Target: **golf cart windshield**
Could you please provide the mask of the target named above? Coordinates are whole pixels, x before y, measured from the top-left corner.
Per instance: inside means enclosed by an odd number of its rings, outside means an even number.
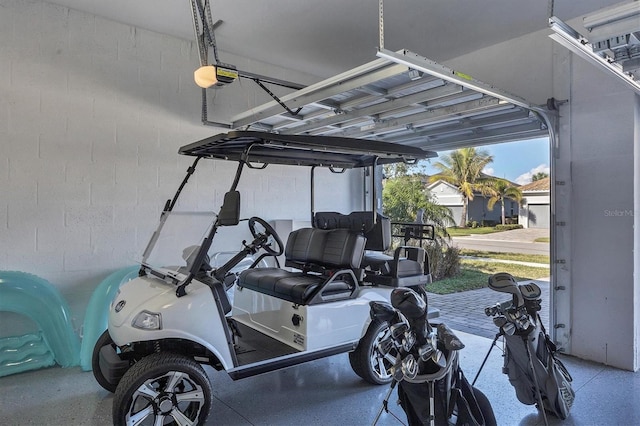
[[[159,224],[140,262],[143,266],[167,277],[182,281],[188,273],[201,245],[209,233],[217,215],[212,212],[178,212],[171,211],[163,213]]]

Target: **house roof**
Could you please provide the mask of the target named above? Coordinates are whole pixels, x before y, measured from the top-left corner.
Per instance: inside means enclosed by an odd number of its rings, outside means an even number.
[[[546,177],[522,186],[520,188],[521,192],[544,191],[550,191],[550,177]]]
[[[427,187],[428,189],[432,189],[438,185],[441,184],[443,184],[457,190],[457,188],[453,185],[441,179],[440,179],[428,184]]]
[[[431,189],[436,186],[440,183],[443,183],[455,189],[457,189],[454,185],[450,184],[442,179],[439,179],[427,185],[427,188]],[[484,178],[492,178],[501,179],[507,181],[511,185],[515,187],[519,187],[522,190],[523,187],[516,183],[508,180],[508,179],[501,178],[494,176],[488,175],[483,173],[480,175]],[[436,174],[431,176],[425,176],[428,178],[432,177],[436,177],[440,174]]]

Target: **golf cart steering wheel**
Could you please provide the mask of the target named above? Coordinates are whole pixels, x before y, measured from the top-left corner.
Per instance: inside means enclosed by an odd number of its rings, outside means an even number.
[[[254,216],[249,219],[249,228],[255,240],[262,238],[264,240],[261,247],[270,255],[275,256],[280,256],[284,251],[284,246],[280,238],[272,226],[262,219]],[[256,222],[264,228],[264,232],[258,232],[256,229]],[[272,236],[277,247],[275,249],[271,247],[272,243],[267,241]]]

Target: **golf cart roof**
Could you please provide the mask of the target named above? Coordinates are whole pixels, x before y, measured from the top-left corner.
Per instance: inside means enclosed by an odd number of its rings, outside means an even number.
[[[377,164],[386,164],[399,162],[414,163],[419,160],[438,156],[434,152],[415,147],[366,139],[305,135],[283,135],[265,132],[247,131],[229,131],[231,132],[215,135],[179,148],[179,154],[201,157],[234,161],[244,160],[248,163],[276,164],[346,168],[368,167]]]

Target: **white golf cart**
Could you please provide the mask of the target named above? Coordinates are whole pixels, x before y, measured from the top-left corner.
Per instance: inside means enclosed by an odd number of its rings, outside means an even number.
[[[433,239],[433,226],[420,224],[393,224],[374,210],[348,213],[314,212],[314,170],[324,166],[337,173],[349,168],[369,168],[373,183],[377,166],[394,162],[413,162],[435,154],[417,148],[368,140],[231,131],[180,148],[180,154],[197,157],[172,200],[167,201],[159,224],[143,254],[139,277],[123,285],[110,306],[108,328],[98,341],[93,352],[93,372],[100,386],[114,393],[113,414],[114,424],[202,424],[210,413],[212,388],[201,363],[225,371],[235,380],[348,351],[353,372],[372,384],[389,384],[396,354],[379,344],[388,332],[388,324],[370,318],[370,301],[388,301],[392,288],[405,286],[421,292],[430,280],[428,259],[421,245],[409,246],[406,241]],[[240,195],[236,188],[244,168],[262,169],[273,163],[311,167],[311,227],[291,231],[285,246],[272,226],[256,216],[247,220],[254,241],[242,243],[245,248],[219,267],[211,268],[209,255],[215,235],[226,227],[239,225]],[[202,158],[238,162],[237,173],[218,213],[173,211],[179,196]],[[392,255],[385,254],[394,235],[405,241]],[[234,272],[250,255],[254,262],[241,272]],[[284,253],[285,267],[281,268],[277,257]],[[264,267],[266,258],[274,267]],[[233,291],[232,304],[228,292]]]

